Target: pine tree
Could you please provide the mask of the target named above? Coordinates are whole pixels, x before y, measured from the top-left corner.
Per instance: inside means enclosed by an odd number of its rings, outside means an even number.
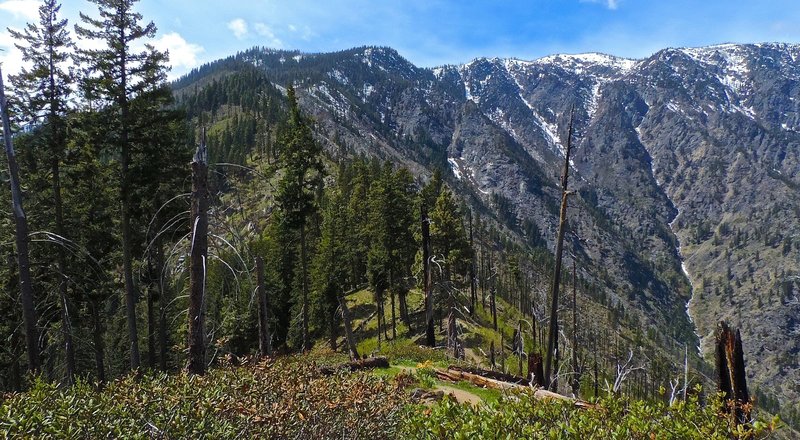
[[[464,263],[469,257],[469,245],[464,228],[460,209],[451,191],[445,186],[438,195],[434,208],[430,213],[431,223],[431,240],[434,254],[443,256],[444,263],[444,281],[448,282],[452,281],[451,271],[453,267]]]
[[[321,148],[313,138],[309,122],[300,112],[293,86],[288,86],[289,117],[288,126],[282,140],[281,159],[284,170],[284,175],[280,182],[276,199],[288,226],[299,231],[300,239],[300,274],[302,329],[302,350],[310,349],[309,328],[308,280],[307,223],[309,218],[318,211],[315,196],[316,190],[321,184],[324,171],[321,159]]]
[[[9,181],[11,189],[12,210],[15,226],[15,231],[17,258],[17,268],[19,279],[20,297],[25,330],[28,360],[28,370],[36,373],[40,367],[40,360],[38,342],[37,316],[34,304],[32,281],[30,273],[30,267],[28,247],[29,242],[27,220],[24,209],[21,187],[19,180],[19,171],[13,146],[9,116],[9,112],[2,77],[2,73],[0,70],[0,112],[3,128],[3,137],[9,172]]]
[[[348,231],[346,220],[346,206],[343,202],[344,198],[338,188],[330,191],[324,211],[319,244],[314,258],[312,274],[314,289],[316,296],[314,303],[315,319],[319,326],[323,328],[328,335],[331,349],[336,350],[336,340],[338,336],[339,323],[337,311],[340,299],[344,292],[349,272],[347,266],[341,262],[346,261],[347,245],[346,235]]]
[[[62,196],[61,167],[66,141],[66,118],[72,77],[66,65],[74,46],[67,29],[67,20],[59,18],[60,5],[54,0],[46,0],[39,8],[39,24],[30,23],[21,31],[9,30],[10,35],[18,41],[15,45],[21,52],[24,60],[30,63],[30,67],[24,67],[20,73],[10,78],[14,90],[19,97],[25,122],[38,127],[37,132],[42,136],[47,147],[50,165],[50,180],[52,191],[53,221],[53,232],[59,237],[66,237]],[[70,300],[68,294],[67,257],[63,247],[59,246],[56,250],[59,304],[61,310],[63,343],[65,351],[66,384],[73,384],[75,370],[75,356],[71,326]]]
[[[83,86],[88,95],[103,100],[105,104],[118,109],[119,114],[109,129],[109,133],[118,149],[120,168],[120,183],[121,223],[123,276],[125,289],[126,317],[130,342],[130,368],[137,369],[140,365],[136,309],[137,293],[133,275],[133,237],[131,221],[131,209],[136,204],[132,197],[131,173],[130,169],[132,157],[131,137],[140,115],[131,112],[131,101],[137,96],[157,87],[165,81],[166,55],[148,46],[142,51],[137,51],[132,47],[155,36],[156,28],[152,22],[142,25],[142,15],[134,10],[135,0],[89,0],[98,6],[99,20],[82,13],[80,17],[85,26],[74,26],[79,38],[105,43],[105,47],[98,49],[81,49],[78,59],[87,67],[87,74],[83,79]]]

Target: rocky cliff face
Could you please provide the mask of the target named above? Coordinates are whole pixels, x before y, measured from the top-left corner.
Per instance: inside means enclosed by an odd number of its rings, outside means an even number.
[[[333,154],[367,154],[400,162],[422,177],[437,165],[450,170],[452,184],[468,199],[492,208],[501,200],[510,200],[516,222],[511,225],[534,224],[552,250],[558,213],[559,193],[558,184],[571,113],[574,119],[572,170],[569,251],[576,256],[587,275],[602,284],[614,300],[650,328],[665,345],[699,344],[708,355],[716,323],[723,319],[741,328],[752,381],[790,401],[800,398],[798,356],[800,264],[800,112],[800,46],[765,44],[757,45],[725,45],[692,49],[665,49],[643,60],[629,60],[601,54],[555,55],[532,61],[509,59],[477,59],[460,66],[419,69],[388,48],[361,48],[330,54],[314,55],[256,49],[239,56],[261,68],[277,86],[293,80],[301,93],[302,105],[316,117],[319,136]]]

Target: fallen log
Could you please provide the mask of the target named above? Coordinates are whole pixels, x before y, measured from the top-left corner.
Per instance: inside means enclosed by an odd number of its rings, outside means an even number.
[[[320,373],[324,375],[331,375],[339,371],[348,371],[352,372],[357,371],[378,368],[387,368],[390,366],[387,357],[372,357],[349,362],[333,366],[323,366],[319,368]]]
[[[583,409],[598,409],[597,405],[584,401],[561,395],[554,392],[539,388],[532,388],[529,386],[495,379],[463,371],[448,368],[447,370],[441,369],[433,369],[439,379],[451,381],[455,382],[463,380],[482,387],[503,390],[534,390],[533,397],[542,400],[551,399],[567,401],[573,403],[575,407]]]
[[[460,371],[465,372],[489,378],[505,382],[508,382],[527,386],[531,383],[529,380],[523,377],[505,373],[472,367],[466,367],[462,366],[450,365],[447,370]]]

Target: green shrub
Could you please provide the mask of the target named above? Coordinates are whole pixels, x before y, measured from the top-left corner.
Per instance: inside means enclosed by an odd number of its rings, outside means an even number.
[[[241,368],[216,369],[201,377],[183,374],[165,375],[147,375],[138,379],[132,376],[111,383],[100,392],[88,383],[79,383],[72,388],[61,389],[42,381],[35,381],[28,392],[10,397],[0,404],[0,438],[297,438],[396,438],[407,397],[400,385],[366,374],[345,374],[321,377],[313,365],[288,358],[272,363],[261,363]]]
[[[497,401],[475,406],[459,404],[451,399],[445,399],[438,405],[427,408],[414,408],[409,411],[402,433],[404,439],[525,439],[529,438],[572,439],[682,439],[724,440],[732,438],[745,439],[764,437],[777,426],[777,419],[770,425],[758,421],[751,427],[740,427],[732,432],[726,418],[720,415],[720,404],[718,399],[705,406],[699,404],[696,398],[670,406],[657,402],[634,401],[623,398],[610,398],[598,402],[597,409],[587,410],[577,409],[571,402],[535,400],[528,392],[507,396],[503,396]]]

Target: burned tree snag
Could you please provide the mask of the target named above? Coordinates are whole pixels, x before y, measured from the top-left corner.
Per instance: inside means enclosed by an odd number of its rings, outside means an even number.
[[[200,146],[198,147],[191,165],[192,169],[191,219],[190,226],[192,228],[190,232],[191,242],[189,266],[190,277],[189,284],[188,362],[187,369],[190,374],[204,374],[205,370],[204,313],[203,307],[204,303],[208,239],[208,225],[207,212],[208,208],[207,151],[205,140],[205,130],[203,130]]]
[[[490,346],[490,363],[492,371],[495,371],[496,369],[495,348],[494,341],[491,341]]]
[[[576,262],[573,258],[573,265],[572,314],[572,378],[571,385],[573,393],[576,397],[579,396],[581,375],[580,368],[578,364],[578,348],[577,335],[578,331],[577,324],[577,277]]]
[[[559,287],[563,250],[563,244],[567,221],[566,216],[567,212],[568,198],[570,191],[568,191],[568,179],[570,163],[572,128],[574,113],[574,109],[570,116],[565,154],[564,166],[562,174],[562,195],[559,225],[556,248],[555,263],[551,293],[551,300],[549,318],[549,323],[548,344],[545,363],[544,379],[546,387],[550,388],[551,384],[551,375],[553,360],[556,351],[557,337],[557,331],[558,311],[557,313]]]
[[[272,356],[271,336],[269,329],[269,299],[267,290],[265,285],[264,264],[263,260],[261,256],[256,256],[256,267],[258,288],[259,334],[259,351],[262,356]]]
[[[426,207],[422,204],[420,216],[422,232],[422,248],[423,270],[423,282],[425,298],[425,312],[426,334],[426,345],[430,347],[435,347],[435,334],[433,316],[433,296],[431,282],[430,257],[430,238],[429,221]]]
[[[457,331],[457,325],[455,311],[452,307],[448,316],[448,324],[447,331],[448,335],[447,344],[448,349],[452,350],[452,354],[454,358],[459,359],[459,355],[460,351],[458,336]]]
[[[728,402],[727,410],[731,410],[733,424],[746,424],[750,416],[750,400],[747,385],[741,337],[738,329],[731,328],[724,322],[720,322],[717,329],[716,340],[716,364],[718,376],[718,388],[725,396],[726,402]]]
[[[27,218],[23,206],[23,201],[19,178],[19,171],[13,146],[7,103],[5,96],[2,78],[2,71],[0,71],[0,111],[2,111],[3,135],[5,143],[5,150],[8,163],[12,202],[12,213],[15,225],[17,258],[21,304],[25,330],[28,361],[28,371],[37,372],[41,367],[38,346],[39,340],[36,311],[34,306],[33,291],[30,269],[28,245],[28,229]]]
[[[528,374],[532,383],[539,387],[544,387],[544,383],[543,360],[541,354],[536,352],[534,352],[529,355],[528,360]]]

